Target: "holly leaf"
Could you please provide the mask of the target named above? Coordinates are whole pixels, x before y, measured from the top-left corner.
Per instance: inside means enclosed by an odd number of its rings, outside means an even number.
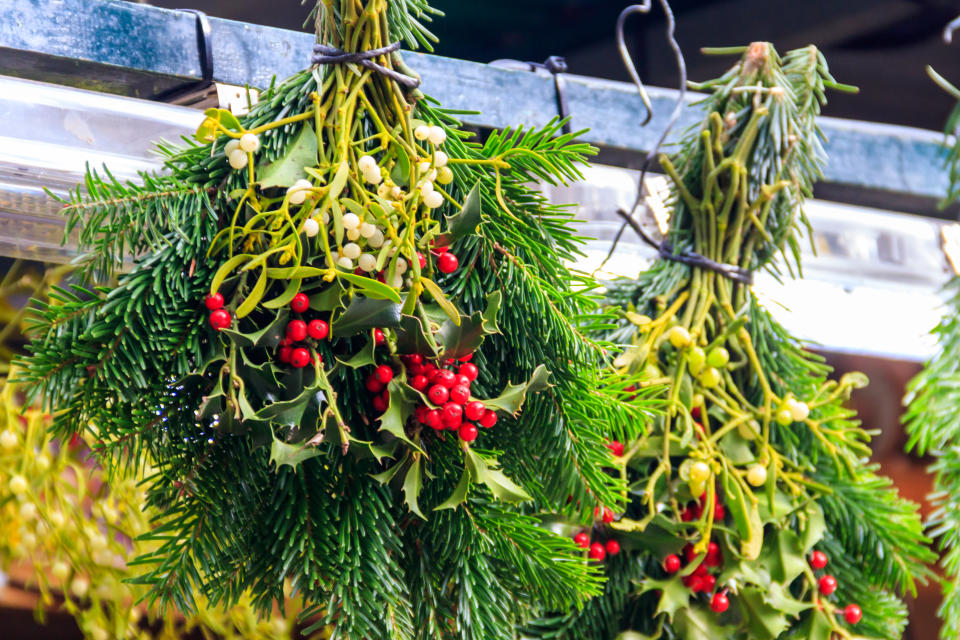
[[[480,484],[485,484],[497,498],[508,502],[521,502],[533,500],[528,494],[494,466],[498,462],[485,459],[468,447],[464,447],[467,469],[469,470],[472,480]]]
[[[422,513],[418,504],[418,498],[422,485],[422,459],[419,453],[414,453],[413,458],[406,475],[402,489],[405,495],[405,503],[411,511],[423,519],[428,519]]]
[[[304,125],[296,136],[289,144],[284,155],[269,163],[257,167],[256,174],[257,182],[262,189],[273,187],[288,187],[298,180],[306,178],[305,167],[314,167],[317,163],[318,146],[316,135],[312,127]]]
[[[366,366],[376,364],[375,359],[375,351],[376,343],[371,337],[367,342],[368,343],[347,361],[337,357],[337,361],[351,368],[356,369]]]
[[[748,630],[748,637],[752,640],[775,640],[789,625],[786,615],[779,609],[769,604],[765,598],[766,590],[758,587],[751,586],[741,589],[738,597]]]
[[[676,576],[663,580],[648,578],[641,581],[639,589],[640,594],[655,590],[661,592],[655,615],[666,614],[669,621],[673,621],[674,617],[678,611],[689,609],[691,593],[688,587],[683,584],[681,576]]]
[[[284,465],[291,466],[295,471],[299,464],[307,460],[318,456],[322,453],[317,447],[307,444],[289,444],[277,439],[274,435],[271,446],[270,462],[276,464],[277,472]]]
[[[289,313],[288,309],[280,309],[272,321],[264,327],[254,332],[248,333],[243,333],[237,330],[228,328],[220,331],[225,335],[239,347],[255,347],[272,348],[278,345],[284,336]]]
[[[718,616],[704,607],[687,607],[679,611],[674,621],[674,625],[678,638],[685,640],[716,640],[732,638],[736,630],[735,626],[721,625],[717,622]]]
[[[811,502],[805,509],[806,525],[803,530],[801,537],[802,550],[805,556],[822,539],[826,531],[826,525],[824,515],[821,507],[816,503]]]
[[[380,300],[363,297],[354,297],[343,313],[333,322],[332,333],[338,337],[348,337],[355,334],[381,327],[394,327],[399,324],[401,307],[398,303],[387,300]]]
[[[659,558],[679,552],[684,546],[687,540],[679,534],[678,527],[670,520],[662,515],[658,515],[642,529],[639,521],[623,518],[610,523],[609,527],[620,532],[619,538],[624,547],[642,549]]]
[[[442,503],[434,508],[435,512],[437,510],[453,509],[463,503],[466,498],[470,484],[470,472],[465,468],[462,476],[452,494]]]
[[[833,637],[833,631],[834,625],[833,621],[824,611],[817,609],[813,609],[810,614],[803,621],[799,626],[794,637],[805,640],[831,640]]]
[[[460,238],[474,233],[481,220],[482,208],[482,201],[480,189],[480,182],[478,181],[468,194],[460,211],[453,215],[445,216],[447,227],[446,232],[437,238],[436,246],[449,246]]]
[[[800,540],[796,533],[788,529],[775,528],[766,537],[763,547],[763,552],[758,560],[768,569],[773,580],[780,583],[789,584],[806,569],[806,562]]]
[[[302,291],[306,293],[314,290],[320,287],[326,287],[318,293],[309,296],[310,306],[311,310],[323,312],[330,312],[343,306],[342,299],[345,290],[339,281],[335,280],[331,283],[320,281],[310,285],[302,287]]]
[[[407,385],[402,383],[397,378],[388,383],[389,399],[388,409],[377,419],[380,423],[380,430],[390,433],[416,450],[423,453],[421,448],[408,438],[404,428],[407,421],[414,412],[417,403],[421,401],[420,395],[413,389]]]
[[[378,474],[372,474],[371,477],[381,483],[386,485],[390,483],[393,479],[404,466],[408,460],[410,455],[409,450],[401,460],[384,471]]]
[[[498,290],[488,294],[486,309],[482,312],[476,312],[469,316],[461,316],[459,326],[449,321],[444,322],[438,332],[439,341],[442,347],[442,358],[459,358],[474,352],[482,343],[485,336],[500,332],[497,322],[497,317],[502,299],[502,293]]]
[[[813,606],[812,604],[800,601],[794,598],[781,583],[773,582],[767,589],[765,598],[767,603],[774,608],[790,616],[796,617]]]
[[[503,411],[515,415],[520,411],[528,393],[534,393],[550,387],[548,380],[551,373],[542,363],[535,369],[528,382],[514,385],[508,385],[498,397],[483,402],[488,409]]]
[[[264,406],[250,417],[254,419],[273,422],[278,424],[295,426],[300,425],[303,415],[311,402],[316,402],[317,406],[326,400],[326,396],[317,384],[305,388],[295,398],[271,403]]]
[[[411,354],[420,354],[432,358],[437,356],[439,352],[435,341],[431,339],[419,317],[408,315],[402,315],[399,326],[396,331],[397,337],[397,348],[400,353]]]

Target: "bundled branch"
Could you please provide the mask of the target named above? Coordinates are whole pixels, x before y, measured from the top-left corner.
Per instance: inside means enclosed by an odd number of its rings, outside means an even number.
[[[869,435],[844,405],[851,392],[867,383],[860,373],[829,380],[830,369],[761,308],[748,285],[730,275],[777,269],[774,258],[781,254],[790,270],[799,270],[799,231],[808,224],[802,208],[825,159],[815,120],[830,88],[837,88],[818,49],[810,46],[779,56],[770,44],[759,42],[733,50],[743,57],[723,77],[694,86],[706,92],[703,122],[685,135],[676,154],[659,158],[673,185],[668,246],[685,260],[660,259],[636,280],[616,280],[608,286],[609,301],[619,312],[622,322],[611,338],[625,346],[613,364],[625,379],[643,373],[644,385],[668,384],[668,409],[640,437],[610,444],[617,458],[610,472],[629,483],[630,502],[623,516],[575,536],[598,560],[613,540],[619,553],[605,563],[608,580],[604,595],[591,601],[582,612],[542,617],[528,629],[542,638],[663,638],[705,639],[710,638],[899,638],[906,623],[906,608],[895,594],[914,593],[916,582],[931,575],[926,563],[932,560],[916,506],[902,499],[869,461]]]
[[[933,475],[933,491],[930,498],[935,508],[927,519],[928,534],[937,539],[938,548],[942,551],[940,562],[945,574],[941,581],[943,600],[939,613],[942,620],[941,639],[953,638],[960,634],[960,516],[960,449],[958,445],[960,426],[956,418],[956,403],[960,398],[956,384],[960,351],[960,328],[957,311],[960,307],[960,278],[953,277],[944,288],[946,299],[943,318],[933,332],[938,344],[937,352],[925,365],[923,370],[910,382],[904,401],[907,406],[904,422],[909,438],[906,449],[922,456],[929,455],[936,459],[928,469]],[[948,155],[945,163],[949,170],[949,189],[943,201],[944,206],[957,200],[960,195],[960,145],[955,137],[960,121],[960,101],[944,125]],[[960,91],[929,67],[928,72],[935,81],[959,101]]]
[[[90,171],[85,185],[64,202],[69,229],[79,229],[86,281],[53,290],[50,304],[37,302],[32,321],[33,342],[20,379],[54,411],[57,434],[94,433],[102,462],[128,471],[152,460],[156,471],[145,481],[147,504],[159,514],[145,539],[154,549],[137,561],[150,602],[191,612],[199,599],[226,606],[248,593],[261,613],[285,602],[285,583],[338,638],[509,638],[534,610],[574,607],[603,590],[600,572],[571,541],[548,530],[537,513],[558,512],[584,523],[625,504],[626,482],[601,471],[614,460],[605,445],[611,434],[633,440],[656,404],[650,393],[629,402],[625,384],[607,384],[600,373],[608,344],[590,337],[613,329],[613,315],[600,310],[589,280],[564,266],[581,251],[567,209],[548,204],[529,184],[578,179],[578,165],[594,150],[561,133],[561,121],[536,130],[507,130],[474,142],[451,115],[423,97],[392,43],[429,45],[431,8],[421,0],[323,1],[314,13],[321,45],[318,65],[270,88],[243,119],[213,108],[188,147],[161,146],[168,173],[122,184],[105,171]],[[132,271],[118,272],[126,253],[136,256]]]

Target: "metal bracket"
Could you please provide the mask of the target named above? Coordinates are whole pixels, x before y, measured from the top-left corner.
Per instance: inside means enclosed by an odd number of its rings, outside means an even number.
[[[204,99],[213,85],[214,72],[213,51],[211,40],[212,31],[209,19],[204,12],[192,9],[178,9],[182,12],[194,14],[196,18],[196,34],[197,48],[201,71],[201,79],[196,82],[191,82],[181,86],[169,89],[153,97],[154,100],[178,104],[191,104]]]
[[[544,63],[524,62],[508,59],[493,60],[490,65],[498,68],[536,72],[546,71],[553,77],[556,95],[557,111],[561,120],[566,120],[561,128],[565,134],[572,133],[569,118],[570,114],[564,75],[568,72],[568,66],[563,56],[549,56]]]

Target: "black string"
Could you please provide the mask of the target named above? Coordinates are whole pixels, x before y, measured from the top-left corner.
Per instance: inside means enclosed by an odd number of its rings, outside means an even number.
[[[347,52],[333,46],[322,44],[315,44],[313,50],[315,54],[312,58],[312,65],[343,64],[358,64],[364,67],[382,74],[392,79],[401,85],[413,89],[420,85],[420,79],[402,74],[374,62],[375,58],[400,50],[401,42],[396,42],[389,45],[375,49],[358,52]]]
[[[715,272],[732,280],[749,285],[753,283],[753,272],[734,265],[717,262],[698,253],[686,249],[676,253],[668,241],[664,240],[658,243],[649,236],[638,221],[627,212],[621,208],[615,212],[625,221],[625,226],[629,225],[646,243],[657,251],[660,258]]]
[[[563,56],[549,56],[544,63],[530,62],[522,62],[510,59],[493,60],[489,65],[501,68],[535,72],[539,70],[544,70],[551,74],[554,80],[557,106],[560,119],[565,121],[561,130],[566,134],[571,133],[571,127],[568,118],[570,112],[566,89],[566,81],[564,76],[568,71],[568,66]]]

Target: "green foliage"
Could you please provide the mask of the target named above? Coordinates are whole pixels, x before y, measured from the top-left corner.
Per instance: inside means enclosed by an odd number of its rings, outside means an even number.
[[[668,384],[668,410],[647,432],[628,436],[610,472],[628,481],[631,499],[619,519],[590,528],[592,540],[617,539],[630,558],[632,590],[624,585],[623,558],[607,563],[608,589],[582,612],[543,618],[529,626],[539,638],[610,638],[612,627],[631,637],[764,639],[852,637],[898,639],[905,623],[905,608],[893,593],[913,593],[916,582],[932,575],[926,563],[932,560],[916,505],[902,499],[869,462],[869,435],[845,406],[851,391],[867,383],[860,373],[829,381],[830,370],[761,308],[749,287],[706,270],[662,258],[636,279],[613,281],[607,289],[609,303],[620,313],[619,326],[608,335],[623,347],[613,364],[619,377]],[[774,256],[781,253],[791,271],[798,271],[800,233],[807,224],[802,207],[825,160],[816,124],[826,88],[837,88],[820,53],[811,46],[779,56],[767,42],[738,49],[744,56],[723,77],[696,86],[709,92],[701,103],[705,119],[686,134],[675,154],[660,159],[673,183],[668,241],[676,252],[689,251],[747,270],[775,270]],[[853,630],[836,615],[851,600],[863,606],[864,620]],[[836,597],[819,596],[816,581],[829,572],[840,582]],[[828,552],[831,562],[825,571],[816,574],[807,561],[814,547]],[[694,591],[701,560],[716,588]],[[669,575],[662,565],[667,554],[679,554],[685,567]],[[730,609],[716,614],[709,606],[715,592],[729,597]]]
[[[613,459],[605,445],[611,434],[636,438],[658,405],[651,392],[630,393],[601,374],[608,344],[589,337],[613,329],[614,316],[601,310],[590,279],[565,267],[582,248],[568,209],[551,205],[529,185],[535,179],[557,182],[580,178],[577,167],[594,150],[562,132],[561,121],[536,130],[507,130],[475,143],[448,112],[378,74],[335,65],[301,73],[266,90],[247,116],[235,120],[213,109],[189,147],[163,146],[167,174],[124,185],[94,171],[66,204],[69,224],[80,230],[85,269],[80,283],[54,291],[52,304],[35,304],[31,330],[34,340],[21,377],[56,415],[54,428],[61,436],[88,430],[96,435],[102,460],[130,471],[155,460],[155,472],[144,480],[149,506],[159,514],[149,535],[152,551],[135,562],[152,604],[191,611],[199,599],[226,606],[248,592],[262,613],[282,601],[285,580],[339,638],[509,638],[534,610],[575,608],[602,589],[600,573],[571,542],[541,526],[544,512],[586,521],[598,506],[623,504],[626,482],[602,471]],[[433,361],[471,355],[480,373],[469,392],[500,419],[474,441],[425,427],[416,412],[434,406],[410,385],[412,354]],[[432,10],[421,0],[374,2],[360,15],[354,2],[324,2],[317,18],[322,41],[349,49],[369,49],[395,39],[430,40],[421,22]],[[295,317],[326,319],[331,336],[301,341],[313,361],[301,369],[281,361],[284,331]],[[374,272],[344,266],[350,214],[384,234],[383,245],[357,239],[377,261]],[[385,411],[376,410],[366,382],[373,364],[392,366]],[[210,328],[203,299],[221,293],[232,324],[218,333]],[[460,267],[450,274],[437,268],[442,248],[457,255]],[[228,158],[244,135],[258,136],[259,149]],[[428,142],[415,132],[424,125],[441,128],[446,142]],[[307,295],[310,309],[298,316],[289,305],[298,292]],[[375,158],[378,174],[370,180],[361,166],[363,156]],[[425,181],[444,197],[437,207],[427,204]],[[407,74],[398,56],[383,57],[379,62]],[[130,252],[135,262],[123,273],[120,260]]]

